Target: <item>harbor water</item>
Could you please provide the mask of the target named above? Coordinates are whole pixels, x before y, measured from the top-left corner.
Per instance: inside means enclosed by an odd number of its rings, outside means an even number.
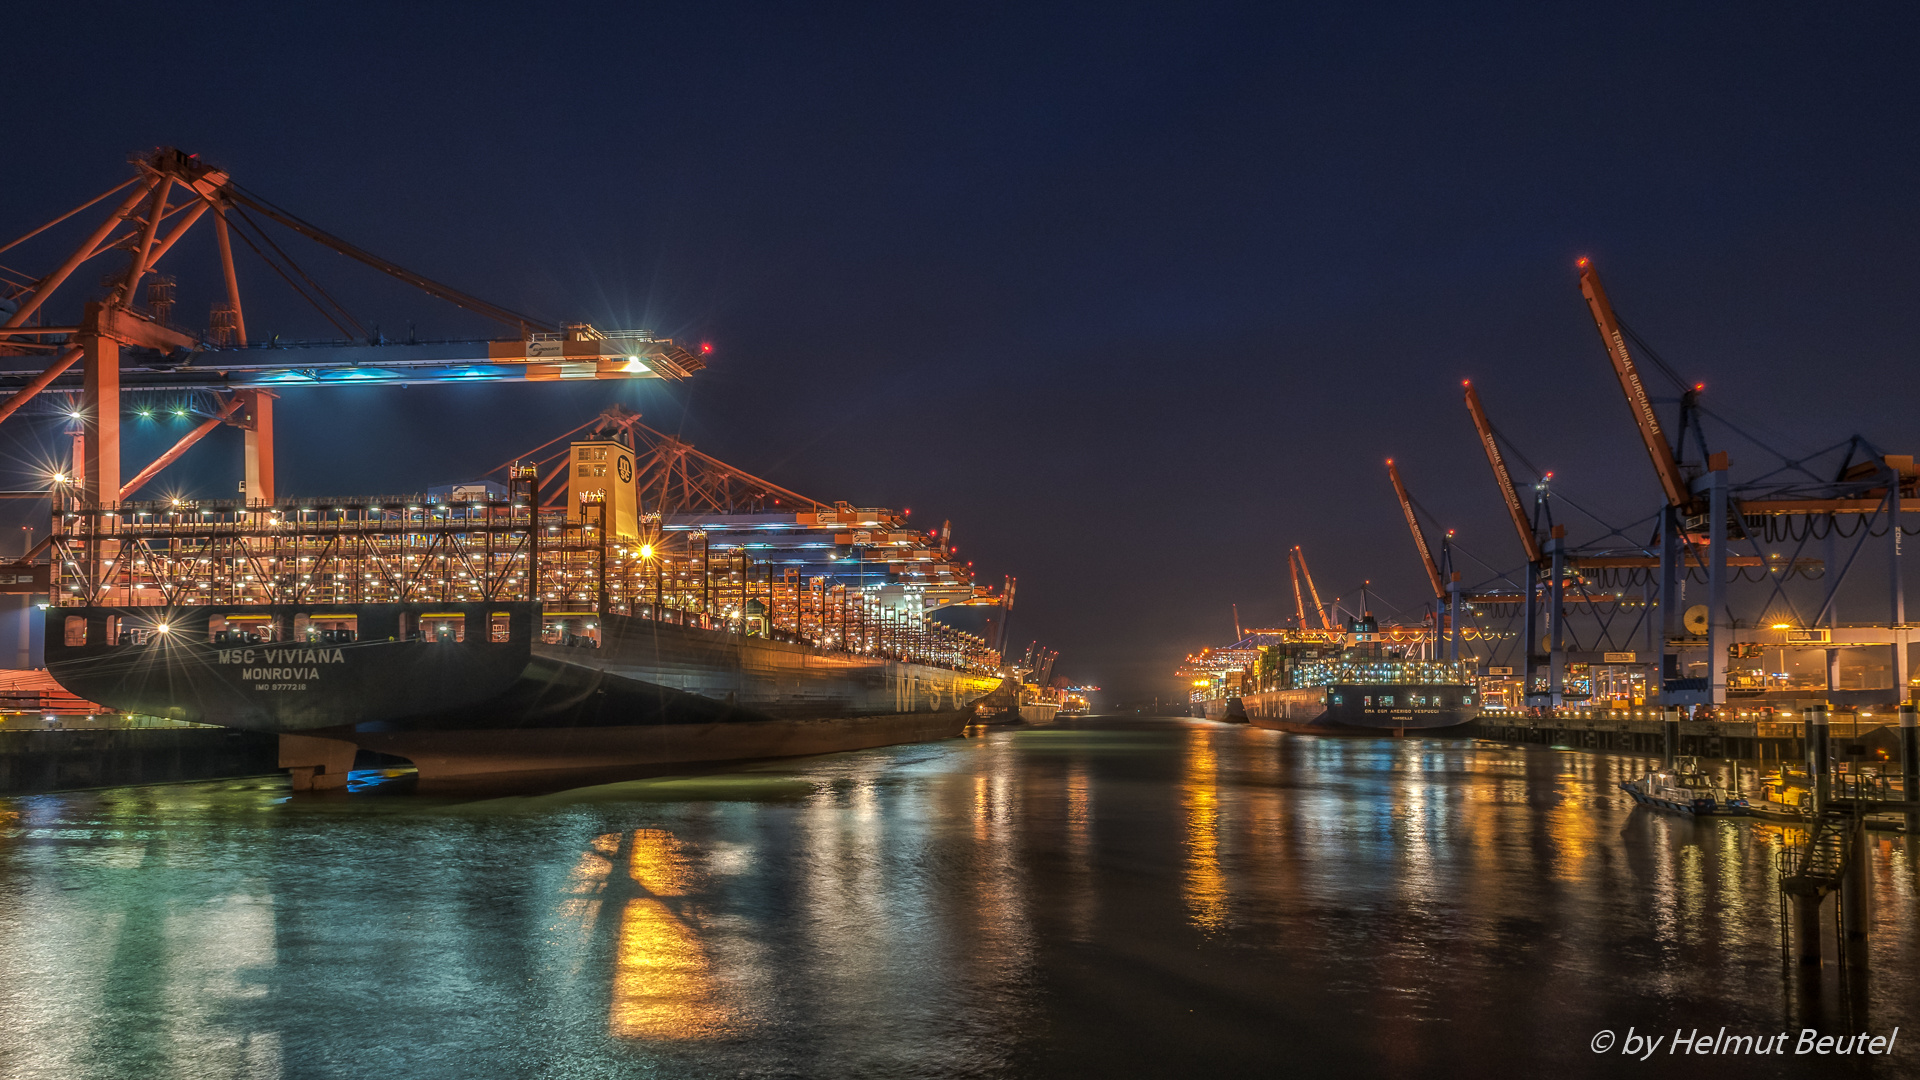
[[[955,740],[542,794],[431,794],[367,774],[352,792],[293,796],[277,777],[0,799],[0,1076],[12,1078],[359,1077],[884,1077],[1920,1075],[1920,871],[1905,837],[1874,833],[1869,853],[1876,919],[1865,968],[1830,964],[1813,986],[1783,966],[1774,856],[1789,833],[1752,820],[1691,819],[1635,807],[1617,785],[1652,765],[1650,759],[1450,740],[1303,737],[1195,720],[1093,717],[1033,727],[980,729]],[[1792,1036],[1779,1056],[1624,1054],[1629,1033]],[[1878,1057],[1794,1054],[1800,1032],[1887,1034],[1898,1029],[1892,1052]]]

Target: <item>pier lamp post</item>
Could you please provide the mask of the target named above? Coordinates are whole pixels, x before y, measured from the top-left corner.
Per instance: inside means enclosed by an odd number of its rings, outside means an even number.
[[[643,543],[638,550],[643,566],[651,569],[654,583],[652,604],[650,605],[649,616],[657,620],[660,616],[659,608],[660,600],[660,590],[659,567],[654,546],[650,543]]]
[[[701,549],[700,563],[701,615],[701,624],[704,629],[710,627],[710,616],[712,600],[710,581],[710,547],[708,535],[704,529],[698,529],[691,535],[699,540]]]

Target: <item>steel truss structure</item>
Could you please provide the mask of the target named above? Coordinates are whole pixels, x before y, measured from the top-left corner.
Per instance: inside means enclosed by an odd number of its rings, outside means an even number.
[[[1500,568],[1463,550],[1451,532],[1443,532],[1437,559],[1430,557],[1419,519],[1439,520],[1408,495],[1396,471],[1390,476],[1436,594],[1428,622],[1447,638],[1450,655],[1474,658],[1486,669],[1511,669],[1529,706],[1556,708],[1590,705],[1597,693],[1581,670],[1614,666],[1643,680],[1649,704],[1714,712],[1781,705],[1793,692],[1845,704],[1894,705],[1914,696],[1904,587],[1903,538],[1920,534],[1916,470],[1911,456],[1890,454],[1859,435],[1798,457],[1778,452],[1702,404],[1703,386],[1687,383],[1619,321],[1591,263],[1580,261],[1580,284],[1666,500],[1655,513],[1626,527],[1611,525],[1552,489],[1552,475],[1535,469],[1530,515],[1505,457],[1512,444],[1494,429],[1473,386],[1466,386],[1466,403],[1528,561],[1519,568]],[[1804,650],[1824,651],[1826,672],[1819,685],[1794,684],[1785,672],[1736,670],[1733,663]],[[1762,472],[1735,482],[1729,454],[1710,450],[1704,425],[1710,418],[1774,460]],[[1886,650],[1887,686],[1843,686],[1842,650]],[[1558,503],[1602,528],[1598,540],[1576,546],[1553,516]],[[1672,400],[1651,396],[1634,356],[1644,353],[1680,391]],[[1678,404],[1676,433],[1670,438],[1657,406]],[[1472,582],[1460,568],[1469,559],[1490,575]],[[1861,610],[1861,598],[1877,590],[1885,600]],[[1842,603],[1866,619],[1843,623]]]
[[[978,636],[895,610],[857,588],[810,579],[741,550],[708,551],[702,534],[652,532],[637,542],[616,540],[604,526],[604,504],[589,504],[581,518],[533,508],[539,473],[532,466],[516,466],[506,496],[442,502],[425,497],[318,499],[268,507],[238,502],[151,502],[101,512],[73,499],[57,514],[50,546],[55,565],[51,585],[55,606],[149,609],[152,616],[124,632],[146,634],[181,607],[306,605],[318,613],[363,604],[448,604],[539,600],[547,610],[547,636],[594,636],[596,619],[612,614],[752,633],[833,649],[986,672],[998,671],[1001,655]]]
[[[31,276],[0,267],[0,358],[17,357],[14,367],[0,366],[0,423],[48,390],[75,393],[84,435],[71,471],[84,504],[108,510],[132,498],[139,488],[223,421],[246,430],[246,489],[253,504],[275,504],[272,388],[288,386],[398,384],[447,381],[537,381],[575,379],[683,378],[705,367],[706,345],[692,351],[645,331],[602,331],[584,324],[554,325],[485,301],[372,254],[239,186],[226,172],[172,147],[134,156],[134,176],[0,247],[3,254],[118,196],[106,216],[49,271]],[[262,227],[268,221],[441,300],[513,329],[509,340],[392,344],[366,329]],[[146,388],[227,392],[210,416],[151,466],[123,485],[120,453],[121,391]],[[236,237],[348,340],[296,348],[250,339],[232,240]],[[185,330],[172,321],[178,282],[160,270],[163,260],[201,220],[210,221],[219,256],[224,300],[214,306],[204,330]],[[126,260],[107,277],[108,294],[82,303],[55,326],[45,315],[83,265],[114,253]]]
[[[644,424],[640,415],[617,405],[524,456],[529,458],[590,427],[598,432],[621,435],[635,452],[635,483],[641,512],[659,515],[664,519],[752,514],[770,511],[819,511],[835,509],[835,505],[811,498],[729,464],[694,448],[690,443]],[[564,503],[566,473],[553,467],[567,456],[568,448],[536,460],[547,476],[541,485],[543,507],[551,508]]]

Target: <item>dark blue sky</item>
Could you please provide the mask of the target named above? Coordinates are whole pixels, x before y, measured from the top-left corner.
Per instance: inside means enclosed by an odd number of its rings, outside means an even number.
[[[1916,231],[1916,15],[1905,5],[1069,6],[794,5],[440,6],[43,5],[9,14],[9,174],[1,232],[17,234],[120,178],[129,151],[175,144],[228,168],[243,185],[389,258],[515,309],[714,341],[715,366],[683,387],[517,386],[289,394],[280,412],[283,491],[410,490],[487,468],[619,399],[723,458],[819,497],[912,507],[930,525],[951,517],[964,559],[1022,579],[1017,636],[1058,646],[1064,673],[1128,692],[1168,688],[1179,655],[1230,633],[1229,603],[1249,622],[1276,622],[1287,608],[1284,547],[1304,543],[1325,592],[1347,595],[1371,577],[1391,607],[1417,611],[1425,588],[1380,465],[1394,455],[1419,498],[1492,562],[1519,558],[1458,397],[1459,379],[1475,378],[1497,423],[1571,494],[1623,520],[1650,512],[1659,496],[1576,288],[1573,258],[1594,256],[1622,314],[1715,402],[1789,445],[1818,445],[1860,430],[1896,452],[1915,449]],[[468,336],[492,329],[311,248],[295,252],[365,320],[391,335]],[[245,283],[252,332],[318,338],[327,329],[255,265]],[[237,436],[224,432],[180,467],[177,482],[225,494],[238,470]],[[212,291],[183,277],[181,311],[203,311]],[[128,449],[129,471],[171,438],[157,432]],[[22,250],[0,261],[43,272]]]

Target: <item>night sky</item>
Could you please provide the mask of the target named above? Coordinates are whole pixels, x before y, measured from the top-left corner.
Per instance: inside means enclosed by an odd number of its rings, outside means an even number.
[[[987,580],[1020,576],[1014,639],[1039,638],[1061,651],[1060,672],[1123,696],[1174,692],[1180,655],[1232,636],[1231,603],[1248,623],[1275,623],[1291,608],[1284,549],[1304,544],[1323,592],[1348,596],[1372,578],[1381,614],[1417,616],[1427,590],[1381,464],[1395,456],[1413,493],[1477,555],[1506,567],[1520,558],[1458,393],[1473,378],[1500,428],[1571,496],[1622,522],[1650,514],[1660,494],[1578,291],[1573,259],[1593,256],[1623,317],[1723,410],[1783,447],[1817,447],[1859,431],[1895,453],[1920,451],[1914,380],[1920,287],[1915,8],[1905,5],[1129,6],[828,5],[336,5],[37,5],[8,12],[9,158],[0,230],[8,240],[127,176],[128,153],[175,144],[229,170],[241,185],[387,258],[513,309],[714,343],[713,366],[688,383],[288,392],[279,410],[282,493],[410,491],[476,474],[620,401],[721,458],[819,498],[913,508],[916,523],[954,522],[956,544]],[[497,328],[310,245],[287,248],[362,320],[390,337],[491,337]],[[332,331],[256,262],[241,263],[252,335],[319,339]],[[230,496],[240,467],[237,431],[199,446],[161,483],[214,497]],[[195,326],[215,293],[208,233],[179,250],[180,322]],[[8,423],[15,487],[58,430],[43,412]],[[160,427],[128,436],[127,475],[177,436]],[[65,249],[52,244],[0,254],[13,269],[43,274]]]

